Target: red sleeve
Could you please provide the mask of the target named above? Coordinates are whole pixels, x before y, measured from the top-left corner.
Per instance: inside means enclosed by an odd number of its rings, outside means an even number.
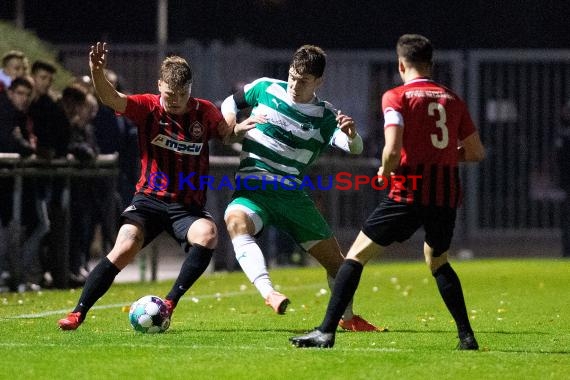
[[[395,89],[392,89],[384,93],[382,97],[382,110],[384,114],[387,108],[391,108],[400,113],[403,113],[402,109],[403,107],[400,92]]]
[[[211,102],[206,100],[200,99],[200,103],[202,103],[203,110],[203,122],[207,125],[208,131],[209,139],[215,138],[217,139],[221,139],[218,126],[223,119],[223,116],[218,108]]]
[[[149,113],[152,111],[156,104],[157,95],[149,94],[138,94],[136,95],[129,95],[127,98],[127,105],[124,113],[122,114],[127,117],[131,120],[138,126],[143,126]]]
[[[388,127],[397,126],[404,126],[404,119],[404,104],[401,93],[397,88],[385,92],[382,98],[382,108],[384,119],[384,129]]]

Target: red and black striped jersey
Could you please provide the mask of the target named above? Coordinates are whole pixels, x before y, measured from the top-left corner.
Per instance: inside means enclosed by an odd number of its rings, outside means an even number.
[[[206,193],[207,187],[201,186],[200,180],[209,173],[209,150],[208,141],[213,138],[220,138],[218,127],[224,118],[215,105],[206,100],[191,97],[188,102],[189,111],[182,115],[168,114],[160,104],[160,95],[150,94],[129,95],[124,114],[136,124],[138,131],[138,144],[140,153],[141,167],[140,177],[136,186],[136,192],[152,196],[169,203],[174,202],[203,208],[206,202]]]
[[[385,92],[382,99],[382,108],[385,120],[384,128],[391,127],[404,128],[400,163],[395,174],[407,177],[411,175],[422,177],[416,181],[394,182],[388,196],[397,202],[414,203],[455,208],[459,205],[461,198],[458,164],[458,142],[470,136],[476,129],[464,101],[451,90],[427,78],[418,78]]]

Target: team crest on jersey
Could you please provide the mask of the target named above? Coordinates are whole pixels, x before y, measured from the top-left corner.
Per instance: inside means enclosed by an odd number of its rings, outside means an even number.
[[[196,143],[183,140],[177,140],[169,137],[162,134],[158,134],[152,141],[152,144],[159,147],[173,151],[183,154],[194,155],[199,155],[201,152],[204,143]]]
[[[193,140],[197,140],[201,139],[204,133],[204,127],[197,121],[195,121],[190,127],[190,133],[191,135]]]

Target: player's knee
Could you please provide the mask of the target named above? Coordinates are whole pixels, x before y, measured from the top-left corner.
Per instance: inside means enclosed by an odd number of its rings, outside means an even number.
[[[453,270],[450,264],[447,261],[432,269],[432,276],[436,278],[441,275],[448,276]]]
[[[432,274],[436,273],[439,268],[448,263],[447,256],[446,252],[442,253],[442,254],[428,258],[426,258],[426,263],[428,266]]]
[[[190,228],[188,232],[188,239],[191,244],[197,244],[207,248],[212,249],[216,248],[217,244],[218,236],[216,227],[214,223],[209,220],[201,220],[194,223]]]
[[[427,242],[424,246],[424,251],[425,259],[426,263],[430,270],[432,274],[436,272],[440,267],[448,262],[448,256],[447,252],[449,247],[444,248],[440,246],[441,247],[431,247]]]
[[[243,234],[252,233],[248,228],[248,219],[245,213],[234,212],[230,212],[225,218],[226,228],[231,237]]]
[[[230,214],[231,215],[226,216],[225,221],[226,228],[228,232],[228,233],[232,234],[235,233],[238,229],[239,224],[240,224],[238,220],[234,215]]]
[[[218,240],[217,238],[217,234],[209,233],[204,233],[203,235],[199,236],[191,242],[194,244],[197,244],[205,247],[211,249],[215,249],[217,245]]]

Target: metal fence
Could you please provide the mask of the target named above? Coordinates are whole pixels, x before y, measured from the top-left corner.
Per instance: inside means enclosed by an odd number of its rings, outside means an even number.
[[[488,152],[488,158],[471,172],[471,181],[475,187],[477,196],[470,198],[468,225],[474,229],[511,231],[550,229],[559,227],[561,204],[565,195],[558,187],[558,168],[555,155],[555,142],[560,126],[560,111],[563,105],[570,97],[570,51],[524,51],[518,50],[496,51],[483,50],[468,52],[468,100],[473,117],[476,121]]]
[[[559,229],[562,194],[556,187],[557,169],[553,156],[553,145],[557,130],[560,126],[559,111],[564,101],[570,98],[570,50],[551,51],[521,50],[503,51],[477,50],[473,51],[441,51],[437,53],[434,77],[465,97],[489,154],[483,164],[466,166],[462,171],[465,187],[465,206],[460,214],[458,231],[465,236],[478,237],[488,234],[522,236],[533,234],[545,236]],[[378,164],[376,158],[383,143],[383,119],[380,108],[381,94],[399,83],[395,53],[391,50],[357,51],[341,51],[329,50],[325,83],[318,94],[351,114],[360,125],[359,130],[365,139],[365,156],[370,157],[349,170],[374,171]],[[216,43],[205,46],[193,41],[168,46],[167,51],[186,57],[191,61],[195,72],[194,96],[222,101],[236,82],[245,82],[263,76],[286,79],[289,60],[293,51],[258,48],[242,42],[231,45]],[[127,88],[134,92],[155,92],[158,61],[155,45],[112,45],[109,65],[122,77]],[[366,193],[362,195],[328,192],[324,211],[337,233],[353,237],[373,199]],[[79,75],[88,72],[86,46],[67,46],[58,47],[63,65]],[[322,160],[318,170],[338,171],[349,168],[351,160]]]
[[[110,183],[110,188],[114,188],[118,170],[118,154],[101,155],[94,161],[90,163],[81,162],[75,159],[60,158],[50,160],[42,159],[32,156],[25,158],[15,153],[0,153],[0,182],[3,186],[3,190],[12,189],[12,216],[6,229],[8,233],[6,240],[0,241],[2,253],[6,255],[5,261],[9,265],[2,270],[9,270],[13,279],[22,280],[22,272],[36,268],[25,267],[26,262],[22,249],[25,240],[22,226],[24,203],[43,203],[44,215],[38,215],[39,220],[33,230],[41,230],[40,239],[44,237],[48,230],[51,230],[50,242],[52,249],[47,257],[42,257],[46,262],[43,269],[50,271],[53,278],[53,285],[58,288],[67,288],[70,283],[70,255],[80,254],[76,252],[70,252],[71,240],[79,237],[70,235],[71,224],[70,201],[71,181],[78,178],[84,181],[95,178],[102,178]],[[25,186],[33,186],[37,189],[41,189],[42,196],[37,195],[24,200]],[[40,255],[38,242],[37,254],[38,260]],[[53,195],[53,199],[49,200],[48,193]],[[113,211],[110,206],[108,211],[110,215]],[[49,219],[47,213],[48,206],[50,208]],[[24,180],[32,180],[26,184]]]

